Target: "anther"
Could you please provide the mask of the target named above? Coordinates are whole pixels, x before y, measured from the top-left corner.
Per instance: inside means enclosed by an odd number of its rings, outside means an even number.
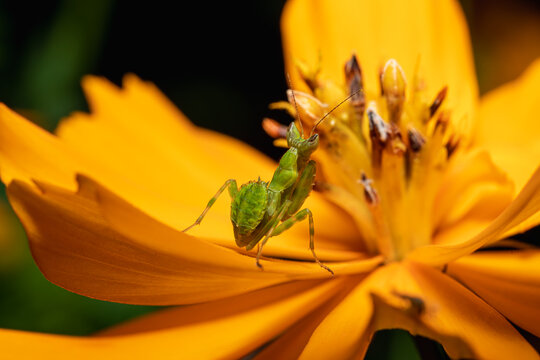
[[[439,91],[429,109],[430,113],[430,117],[434,117],[433,116],[439,108],[447,95],[448,87],[446,86]]]
[[[361,177],[362,178],[358,181],[363,185],[364,191],[364,195],[367,202],[369,204],[373,206],[378,204],[378,197],[377,193],[373,187],[372,186],[373,179],[368,179],[364,172],[362,172]]]
[[[389,137],[388,134],[388,127],[384,120],[379,116],[371,104],[367,111],[369,126],[369,132],[371,140],[372,146],[372,164],[376,170],[380,167],[382,157],[382,152],[385,147]]]
[[[434,133],[439,130],[440,130],[441,134],[445,133],[448,127],[450,120],[449,114],[445,112],[441,112],[436,121],[434,129]]]
[[[414,128],[410,127],[408,130],[408,136],[409,146],[412,152],[416,153],[420,151],[425,143],[426,142],[425,138],[421,135],[419,131]]]
[[[369,128],[370,136],[373,142],[376,142],[382,146],[386,145],[385,144],[388,139],[388,128],[386,123],[375,110],[371,105],[367,111],[368,118],[369,122]]]
[[[449,139],[445,145],[445,147],[447,151],[447,157],[450,158],[455,151],[459,145],[460,141],[460,139],[452,135]]]
[[[357,60],[356,56],[353,54],[350,60],[345,63],[345,76],[348,90],[349,94],[355,94],[350,100],[355,110],[355,112],[358,116],[359,120],[361,120],[363,116],[365,109],[366,104],[365,99],[365,95],[363,89],[363,82],[361,69]]]
[[[406,81],[404,73],[402,69],[395,59],[389,59],[384,67],[381,79],[381,83],[383,94],[386,99],[388,109],[391,123],[399,123],[401,116],[405,99]]]

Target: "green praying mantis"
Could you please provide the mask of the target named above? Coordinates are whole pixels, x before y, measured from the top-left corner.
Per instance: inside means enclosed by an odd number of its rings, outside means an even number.
[[[245,247],[248,251],[260,243],[256,257],[256,265],[262,269],[260,262],[262,251],[269,238],[279,235],[307,217],[309,221],[309,244],[313,257],[317,264],[334,275],[334,272],[320,261],[315,252],[314,241],[314,223],[312,211],[308,208],[300,209],[311,193],[315,179],[316,171],[316,164],[314,160],[310,159],[311,155],[319,146],[319,135],[314,132],[318,125],[339,106],[360,91],[356,91],[338,104],[315,123],[308,138],[304,140],[302,128],[298,129],[294,120],[287,129],[286,136],[288,150],[282,156],[270,182],[261,181],[259,177],[258,181],[251,181],[238,188],[236,179],[228,179],[209,201],[205,209],[193,224],[186,228],[184,232],[199,224],[220,195],[227,189],[232,200],[230,217],[232,222],[235,240],[238,247]],[[297,108],[293,92],[293,99]],[[301,125],[299,117],[297,122]]]

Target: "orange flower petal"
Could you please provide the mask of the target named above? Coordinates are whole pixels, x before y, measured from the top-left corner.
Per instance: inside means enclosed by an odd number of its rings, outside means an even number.
[[[4,106],[0,106],[0,172],[5,185],[14,179],[26,180],[37,179],[72,190],[76,190],[75,173],[79,172],[90,175],[108,188],[161,221],[177,229],[184,229],[194,221],[217,190],[228,178],[237,178],[240,184],[258,176],[269,179],[276,165],[271,160],[248,146],[229,137],[195,127],[151,84],[143,82],[134,76],[126,76],[124,89],[119,89],[105,80],[93,77],[85,78],[84,85],[93,113],[89,114],[76,113],[61,124],[58,131],[60,139],[37,127]],[[316,215],[317,247],[322,259],[340,260],[347,251],[349,260],[356,257],[359,244],[349,241],[356,238],[357,230],[348,216],[316,195],[306,203]],[[204,225],[191,232],[223,245],[235,247],[229,215],[230,202],[226,193],[214,206],[205,219]],[[308,249],[307,225],[298,225],[280,237],[281,241],[271,241],[266,253],[274,256],[312,258]],[[343,231],[336,235],[327,224],[340,227]]]
[[[61,143],[52,135],[28,121],[8,108],[4,104],[0,104],[0,175],[4,184],[8,184],[14,179],[20,179],[29,180],[33,178],[39,178],[45,181],[70,189],[76,189],[74,174],[75,168],[83,171],[87,169],[86,165],[81,158],[71,152],[67,146]]]
[[[331,311],[315,330],[311,336],[299,359],[339,359],[362,358],[367,350],[369,343],[374,332],[370,324],[374,315],[373,303],[369,294],[369,289],[364,286],[365,284],[361,283],[348,294],[346,298]]]
[[[39,189],[19,181],[12,182],[7,189],[10,200],[23,223],[29,238],[33,256],[44,275],[51,281],[67,289],[87,296],[104,300],[141,304],[186,304],[217,299],[300,278],[328,278],[330,274],[313,262],[309,263],[293,261],[263,260],[265,271],[258,269],[253,258],[172,229],[149,217],[89,179],[79,177],[80,188],[77,194],[49,185],[39,183]],[[379,263],[382,259],[375,258],[331,265],[336,274],[368,271]]]
[[[229,178],[234,177],[247,181],[247,173],[252,177],[271,175],[274,165],[272,161],[258,152],[236,140],[194,127],[183,116],[153,85],[141,81],[133,76],[127,76],[125,89],[119,89],[102,79],[86,78],[85,85],[94,114],[76,114],[61,124],[58,130],[60,139],[37,127],[3,105],[0,106],[0,163],[2,180],[6,185],[14,178],[24,180],[38,179],[72,190],[76,189],[75,172],[90,174],[111,189],[170,224],[184,228],[195,219],[218,188]],[[215,211],[228,215],[230,209],[224,203],[215,205]],[[178,211],[178,204],[187,208],[189,212]],[[223,234],[218,227],[216,234]]]
[[[538,121],[538,115],[540,111],[540,59],[537,59],[525,72],[520,78],[493,91],[482,98],[478,119],[478,123],[475,135],[475,144],[487,148],[492,156],[495,163],[509,175],[514,181],[518,190],[524,186],[539,165],[540,153],[540,125]],[[515,229],[514,233],[521,232],[540,224],[540,213],[522,224],[519,228]]]
[[[407,258],[419,262],[436,266],[441,266],[468,254],[483,246],[492,243],[505,237],[505,235],[530,217],[537,215],[540,209],[540,166],[535,172],[529,181],[518,195],[506,209],[486,228],[475,236],[466,241],[458,243],[442,244],[433,244],[417,248],[408,254]]]
[[[236,140],[195,127],[185,117],[153,84],[142,81],[133,75],[127,75],[124,80],[124,89],[119,89],[103,78],[87,77],[83,80],[83,87],[87,95],[92,114],[77,113],[61,123],[57,131],[59,137],[73,148],[91,158],[95,159],[111,173],[108,177],[136,179],[145,186],[156,186],[156,190],[166,192],[168,197],[190,203],[194,192],[205,191],[201,196],[207,199],[206,191],[215,192],[228,178],[236,177],[245,182],[258,175],[268,177],[275,166],[271,160],[260,153]],[[124,186],[109,186],[115,192]],[[130,194],[129,200],[136,200],[136,194]],[[195,204],[199,204],[201,199],[195,197]]]
[[[506,175],[494,165],[486,151],[471,151],[454,159],[445,175],[435,202],[436,205],[433,210],[436,233],[433,243],[458,243],[471,237],[457,237],[455,227],[462,228],[465,223],[477,225],[469,228],[474,236],[488,226],[491,221],[504,210],[514,197],[514,187],[512,182]]]
[[[342,284],[342,288],[339,294],[335,296],[325,304],[321,306],[303,319],[291,327],[278,338],[272,342],[253,358],[257,360],[290,359],[298,359],[309,340],[313,332],[332,310],[335,306],[339,304],[348,293],[361,278],[357,277],[352,277]]]
[[[540,276],[540,250],[536,249],[518,251],[494,251],[477,253],[460,259],[448,265],[447,273],[456,278],[518,326],[540,337]]]
[[[369,1],[294,0],[287,3],[282,18],[282,30],[287,72],[291,74],[295,88],[300,86],[299,75],[295,68],[295,60],[303,61],[314,70],[321,59],[321,76],[336,81],[339,85],[344,82],[343,65],[355,51],[361,64],[366,90],[372,93],[378,90],[378,72],[388,59],[393,58],[402,66],[411,84],[416,65],[420,60],[420,73],[427,87],[429,98],[433,98],[443,86],[448,85],[449,94],[446,101],[458,122],[466,115],[468,122],[472,120],[478,92],[470,43],[466,22],[458,3],[452,0],[440,1],[417,0],[404,2],[399,0]]]
[[[278,335],[326,302],[341,288],[342,280],[321,282],[310,281],[290,283],[219,301],[171,309],[152,314],[107,332],[102,336],[86,338],[29,333],[9,330],[0,330],[3,357],[16,359],[25,358],[82,359],[110,358],[119,359],[206,359],[210,358],[237,359],[249,353]]]
[[[326,317],[313,334],[302,355],[303,358],[311,358],[319,356],[323,358],[359,358],[363,356],[371,337],[376,330],[388,328],[403,328],[414,334],[418,334],[434,339],[442,344],[452,358],[535,358],[535,351],[504,317],[453,279],[430,267],[412,263],[395,263],[379,269],[370,275],[355,289]],[[407,296],[417,299],[423,304],[422,308],[417,307]]]
[[[377,320],[377,328],[403,327],[413,334],[419,334],[433,339],[441,343],[451,358],[477,358],[481,359],[512,358],[532,359],[538,356],[530,345],[508,321],[496,310],[488,305],[467,289],[449,277],[430,267],[412,263],[405,263],[403,267],[396,266],[394,274],[389,273],[395,288],[380,286],[382,280],[373,277],[374,286],[379,285],[381,300],[389,300],[386,314],[381,309],[381,315]],[[416,312],[411,302],[402,298],[403,294],[417,297],[424,302],[424,311]],[[391,308],[397,309],[392,313]],[[396,298],[396,294],[402,294]]]

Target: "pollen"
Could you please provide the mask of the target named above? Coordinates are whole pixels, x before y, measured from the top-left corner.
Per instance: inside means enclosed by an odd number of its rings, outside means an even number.
[[[428,98],[417,74],[410,74],[412,81],[408,81],[407,76],[397,61],[391,58],[379,70],[378,91],[371,93],[365,90],[362,68],[356,56],[352,55],[350,59],[344,61],[343,84],[337,84],[321,78],[318,70],[310,70],[299,62],[299,71],[310,92],[288,90],[289,102],[274,103],[271,108],[285,109],[302,122],[302,126],[309,128],[319,121],[339,99],[351,98],[332,112],[317,128],[320,138],[320,149],[313,155],[321,169],[317,189],[339,205],[355,209],[362,221],[362,235],[369,251],[385,255],[387,261],[398,261],[415,248],[429,243],[434,231],[431,218],[442,175],[459,148],[459,136],[452,126],[449,110],[444,107],[448,88],[441,88],[432,99]],[[274,130],[273,137],[279,132]]]

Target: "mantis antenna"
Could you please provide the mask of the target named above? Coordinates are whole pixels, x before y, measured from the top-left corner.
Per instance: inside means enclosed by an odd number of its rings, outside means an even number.
[[[358,90],[352,93],[347,97],[336,105],[329,111],[320,119],[316,122],[312,129],[310,133],[310,137],[312,136],[315,130],[320,123],[334,111],[351,98],[362,91],[364,90],[362,89],[358,89]]]
[[[298,107],[295,96],[294,91],[291,84],[291,81],[289,73],[287,73],[286,76],[289,89],[291,89],[291,93],[292,95],[296,113],[296,117],[298,121],[300,128],[301,137],[304,138],[303,126],[302,121],[301,121],[299,112]]]

